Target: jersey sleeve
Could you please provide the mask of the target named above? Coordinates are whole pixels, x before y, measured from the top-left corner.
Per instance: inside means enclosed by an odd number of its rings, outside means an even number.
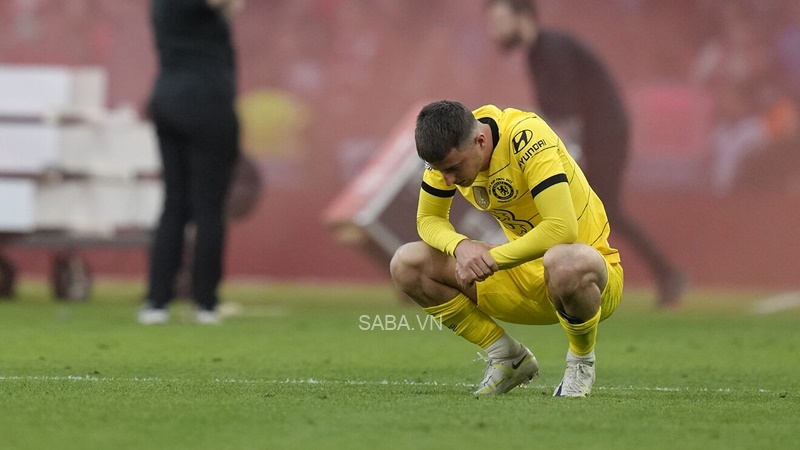
[[[491,254],[501,270],[510,268],[543,256],[546,250],[557,244],[576,242],[578,231],[577,219],[572,205],[571,194],[565,177],[557,177],[547,182],[553,184],[548,186],[535,196],[534,200],[541,216],[542,220],[537,226],[520,238],[489,250]]]
[[[418,234],[422,240],[432,247],[452,256],[457,244],[463,240],[468,238],[464,235],[456,232],[449,219],[450,209],[456,189],[446,186],[440,174],[433,170],[426,170],[423,177],[422,186],[420,191],[416,221]]]
[[[539,145],[529,160],[519,159],[517,163],[522,171],[541,220],[534,228],[523,236],[510,242],[494,248],[489,252],[501,269],[506,269],[543,256],[546,250],[557,244],[576,242],[578,234],[578,223],[567,176],[559,152],[560,140],[546,124],[540,122],[541,126],[532,127],[534,135],[540,137]]]

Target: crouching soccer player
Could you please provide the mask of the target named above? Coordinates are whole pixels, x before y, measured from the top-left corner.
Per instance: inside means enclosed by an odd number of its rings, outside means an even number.
[[[417,228],[423,242],[407,243],[397,250],[390,265],[394,283],[428,312],[460,336],[484,349],[487,354],[485,376],[473,395],[502,394],[538,376],[538,361],[527,347],[509,336],[494,319],[515,323],[538,325],[560,323],[569,338],[565,374],[553,395],[571,397],[588,395],[595,380],[595,346],[598,323],[611,315],[622,298],[623,274],[618,251],[608,246],[609,224],[602,204],[560,139],[540,117],[533,113],[487,105],[471,112],[459,102],[444,101],[427,104],[417,116],[415,136],[418,155],[426,162],[417,212]],[[500,246],[474,241],[457,232],[447,218],[456,189],[475,207],[491,213],[503,227],[509,242]]]

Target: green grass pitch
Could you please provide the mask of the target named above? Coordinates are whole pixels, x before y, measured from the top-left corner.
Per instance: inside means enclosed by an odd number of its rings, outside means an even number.
[[[220,326],[194,325],[188,304],[175,305],[171,325],[142,327],[133,320],[144,290],[140,284],[100,283],[88,303],[58,303],[51,300],[46,285],[24,282],[15,301],[0,302],[0,449],[121,449],[444,448],[773,449],[796,448],[800,415],[800,311],[796,308],[773,314],[753,314],[756,300],[766,293],[695,291],[678,312],[653,312],[648,292],[629,289],[617,314],[601,325],[597,350],[597,383],[590,398],[559,399],[549,396],[562,375],[567,342],[561,328],[507,325],[506,329],[533,349],[541,365],[540,376],[529,386],[499,397],[475,399],[468,392],[482,376],[483,362],[474,362],[476,348],[446,330],[439,330],[419,309],[401,304],[387,286],[229,284],[223,293],[241,309]]]

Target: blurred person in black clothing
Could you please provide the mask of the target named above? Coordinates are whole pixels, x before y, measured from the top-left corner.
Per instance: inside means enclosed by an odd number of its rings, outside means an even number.
[[[159,70],[149,105],[149,111],[156,128],[162,161],[165,192],[162,214],[155,233],[150,256],[149,283],[146,304],[139,312],[138,319],[141,324],[165,323],[169,320],[168,305],[175,295],[175,285],[183,255],[186,225],[191,222],[196,228],[191,271],[191,292],[197,307],[196,318],[198,323],[209,324],[218,323],[218,287],[222,278],[226,231],[224,212],[225,200],[231,181],[234,167],[240,155],[239,124],[235,109],[236,89],[236,66],[229,21],[231,14],[242,7],[243,0],[152,0],[151,17],[159,63]]]
[[[675,307],[686,289],[686,279],[624,211],[622,201],[622,184],[629,151],[629,120],[615,81],[598,56],[572,36],[559,32],[540,28],[535,0],[487,0],[487,15],[491,39],[505,51],[522,47],[527,51],[527,61],[541,114],[566,141],[571,135],[574,142],[568,142],[571,152],[576,150],[587,178],[603,202],[610,222],[615,225],[612,231],[624,236],[644,258],[658,282],[658,306],[663,307]]]

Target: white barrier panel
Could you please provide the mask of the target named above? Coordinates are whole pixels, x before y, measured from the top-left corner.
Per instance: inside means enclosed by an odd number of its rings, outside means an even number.
[[[161,171],[154,128],[149,122],[138,122],[116,123],[102,126],[91,124],[61,125],[50,125],[43,123],[0,123],[0,173],[27,174],[36,175],[49,169],[94,176],[115,176],[130,177],[140,174],[155,174]]]
[[[18,179],[0,179],[0,222],[0,232],[13,233],[23,233],[32,231],[35,227],[35,200],[34,200],[36,188],[35,184],[32,180]]]
[[[107,97],[107,75],[101,67],[78,67],[7,65],[0,65],[0,116],[25,117],[41,117],[60,112],[83,112],[100,111],[106,108]]]

